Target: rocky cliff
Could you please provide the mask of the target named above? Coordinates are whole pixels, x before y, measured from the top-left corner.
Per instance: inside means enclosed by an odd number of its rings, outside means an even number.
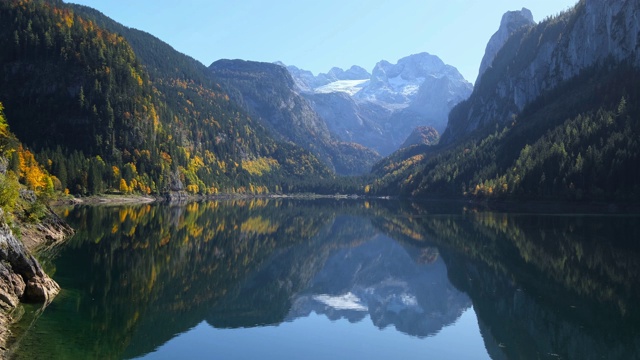
[[[503,15],[499,29],[490,39],[487,45],[484,56],[481,62],[479,73],[476,83],[479,81],[482,75],[492,64],[495,57],[511,35],[513,33],[522,27],[535,25],[535,23],[531,11],[525,8],[519,11],[509,11]]]
[[[582,0],[572,9],[550,18],[532,27],[521,27],[512,34],[495,56],[491,67],[486,69],[469,100],[460,104],[451,112],[447,129],[442,138],[442,143],[450,143],[476,130],[511,121],[528,105],[544,93],[575,77],[585,70],[595,66],[602,66],[607,62],[619,63],[627,62],[636,66],[640,65],[638,50],[640,31],[640,24],[637,20],[640,10],[640,0],[614,0],[610,1],[590,0]]]
[[[59,285],[45,273],[40,265],[21,240],[16,237],[11,229],[7,224],[4,211],[0,208],[0,358],[4,355],[5,346],[9,333],[8,327],[11,321],[11,312],[22,302],[39,302],[47,304],[61,291]],[[37,245],[46,245],[63,239],[73,233],[72,229],[65,224],[53,213],[49,213],[48,217],[40,224],[23,227],[22,237],[28,240],[28,244],[33,248]]]

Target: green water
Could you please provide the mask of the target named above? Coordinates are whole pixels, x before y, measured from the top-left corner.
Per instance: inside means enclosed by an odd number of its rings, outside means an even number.
[[[46,309],[25,305],[23,318],[13,329],[12,358],[20,359],[212,358],[217,359],[390,359],[629,359],[640,358],[640,216],[626,215],[530,215],[472,211],[452,204],[409,205],[392,202],[338,201],[250,200],[246,201],[112,207],[80,207],[66,210],[64,215],[78,234],[45,258],[45,267],[64,290]]]

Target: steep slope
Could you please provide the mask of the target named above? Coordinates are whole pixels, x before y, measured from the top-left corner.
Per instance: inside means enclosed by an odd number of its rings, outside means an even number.
[[[381,107],[374,108],[370,108],[368,112],[366,108],[359,106],[351,96],[345,92],[335,91],[336,92],[318,93],[301,93],[302,96],[306,98],[310,105],[325,122],[330,132],[339,139],[346,142],[356,142],[366,147],[374,149],[382,153],[386,153],[384,145],[387,139],[384,129],[378,122],[382,117],[387,116],[389,112]]]
[[[480,81],[481,77],[485,72],[492,65],[493,61],[500,50],[514,32],[522,27],[535,25],[531,11],[525,8],[519,11],[509,11],[503,15],[499,29],[490,39],[487,45],[484,56],[481,62],[478,76],[476,83]]]
[[[14,311],[21,302],[35,302],[50,303],[60,290],[59,285],[47,275],[38,261],[30,252],[38,245],[46,244],[50,246],[72,234],[73,230],[63,222],[45,206],[44,199],[54,191],[54,185],[58,180],[46,173],[30,152],[26,150],[10,130],[3,112],[3,106],[0,102],[0,357],[6,357],[7,343],[10,333],[8,329],[10,322],[18,317]]]
[[[220,60],[213,63],[209,68],[214,76],[235,101],[242,105],[254,118],[260,120],[272,133],[277,134],[284,140],[298,144],[315,154],[339,174],[350,175],[368,172],[372,164],[379,159],[377,154],[361,145],[336,141],[328,130],[327,125],[305,99],[296,92],[294,80],[284,67],[274,64],[235,60]]]
[[[476,86],[471,97],[452,110],[448,127],[438,146],[430,148],[425,147],[400,151],[377,165],[373,170],[380,178],[369,187],[372,192],[391,193],[418,196],[448,195],[486,197],[510,197],[540,199],[594,199],[630,201],[640,199],[640,174],[635,165],[640,159],[640,146],[636,140],[640,134],[640,124],[636,119],[640,115],[638,53],[637,49],[638,25],[632,19],[640,10],[639,1],[615,1],[609,2],[581,1],[575,8],[532,27],[521,28],[510,37]]]
[[[310,72],[291,66],[287,67],[301,93],[310,100],[315,110],[325,119],[331,132],[342,139],[347,139],[373,148],[384,156],[398,149],[416,126],[432,126],[441,132],[445,129],[449,112],[452,108],[471,94],[472,87],[453,66],[447,65],[436,56],[424,52],[402,58],[395,65],[385,61],[378,62],[370,75],[354,67],[346,71],[334,68],[327,74],[321,74],[316,77]],[[351,102],[346,101],[341,94],[349,94]]]
[[[415,145],[435,145],[439,140],[439,134],[434,128],[426,126],[419,126],[414,129],[410,136],[406,139],[401,148],[409,147]]]
[[[493,61],[493,67],[485,72],[470,99],[459,106],[451,114],[448,127],[442,138],[443,143],[449,143],[474,131],[492,127],[497,123],[504,124],[512,121],[513,116],[522,112],[524,108],[545,93],[593,66],[601,65],[608,60],[618,63],[625,61],[639,66],[638,46],[640,34],[640,24],[636,20],[640,7],[638,1],[632,0],[599,1],[591,0],[582,0],[571,10],[549,19],[534,27],[524,27],[516,31],[503,46]]]
[[[186,190],[193,193],[262,191],[274,190],[281,182],[315,176],[330,176],[329,171],[309,153],[294,145],[277,143],[260,124],[255,122],[220,89],[208,75],[206,67],[177,52],[161,41],[145,33],[123,27],[96,11],[85,7],[67,5],[58,1],[5,1],[0,4],[1,33],[0,44],[4,50],[0,55],[0,100],[5,103],[10,124],[20,139],[38,152],[38,157],[61,182],[62,187],[79,194],[96,193],[111,189],[126,192],[158,193],[170,190]]]

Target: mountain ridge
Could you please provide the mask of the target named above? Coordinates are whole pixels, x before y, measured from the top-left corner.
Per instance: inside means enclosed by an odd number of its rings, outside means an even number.
[[[417,126],[432,126],[440,132],[445,130],[448,114],[455,105],[470,96],[473,86],[452,66],[446,64],[437,56],[424,52],[401,58],[395,65],[383,60],[377,63],[369,76],[364,78],[366,74],[359,70],[358,80],[342,80],[335,77],[333,81],[325,74],[314,75],[309,71],[300,69],[295,66],[286,66],[293,78],[301,94],[310,100],[315,109],[325,120],[334,134],[345,141],[353,141],[374,149],[382,155],[387,155],[398,149]],[[344,73],[349,72],[334,68],[329,73]],[[340,92],[347,94],[349,98],[339,96]]]
[[[283,140],[295,143],[315,154],[340,175],[353,175],[367,173],[375,161],[380,158],[377,154],[361,145],[348,143],[334,139],[325,122],[310,105],[305,98],[297,93],[294,79],[284,67],[275,64],[237,60],[218,60],[208,68],[234,100],[242,105],[253,117],[257,119]]]

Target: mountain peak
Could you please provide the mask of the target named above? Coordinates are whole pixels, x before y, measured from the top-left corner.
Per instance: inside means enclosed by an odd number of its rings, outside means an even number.
[[[506,42],[512,33],[525,26],[530,26],[535,24],[532,13],[529,9],[523,7],[520,11],[508,11],[503,15],[499,29],[491,38],[488,43],[480,67],[477,82],[488,68],[492,65],[493,61],[497,54]]]
[[[520,10],[506,12],[503,16],[501,22],[501,27],[507,27],[515,25],[517,26],[518,23],[533,24],[535,23],[532,13],[529,9],[524,7]],[[518,28],[513,28],[514,30]]]

